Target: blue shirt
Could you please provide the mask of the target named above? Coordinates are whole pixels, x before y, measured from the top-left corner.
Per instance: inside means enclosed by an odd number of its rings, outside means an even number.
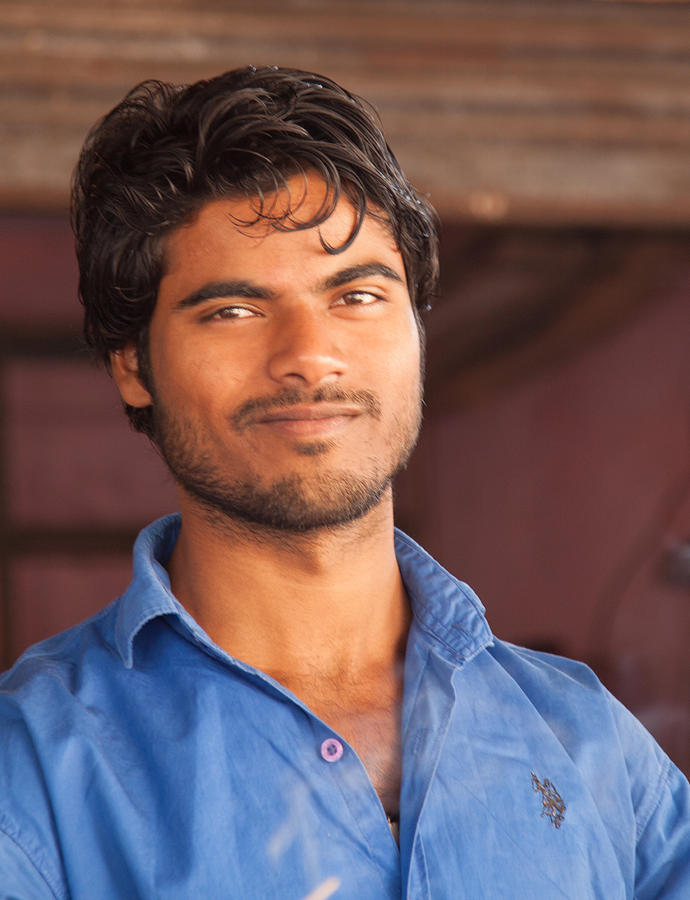
[[[492,638],[477,597],[400,532],[395,550],[414,613],[407,649],[402,729],[403,749],[400,850],[365,770],[352,749],[281,684],[218,648],[173,597],[164,565],[177,537],[180,520],[171,516],[142,531],[134,550],[134,580],[125,594],[96,617],[29,650],[0,681],[0,897],[18,900],[135,900],[139,898],[222,898],[295,900],[421,898],[561,898],[605,900],[690,897],[690,819],[688,783],[643,728],[581,664],[511,646]]]

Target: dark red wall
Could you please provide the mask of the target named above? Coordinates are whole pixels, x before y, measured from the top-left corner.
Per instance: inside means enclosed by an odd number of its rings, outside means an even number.
[[[399,520],[443,562],[478,591],[487,607],[490,623],[500,637],[552,648],[590,661],[608,684],[639,714],[681,764],[690,770],[690,595],[687,584],[672,582],[664,572],[669,552],[690,539],[689,453],[690,285],[660,298],[609,338],[471,410],[438,414],[428,420],[416,456],[398,484]],[[129,579],[129,545],[140,525],[175,508],[174,491],[162,465],[145,440],[129,430],[112,383],[100,369],[94,367],[78,344],[79,316],[71,239],[64,219],[8,217],[0,221],[0,324],[2,328],[0,367],[0,527],[2,534],[2,623],[6,664],[32,643],[99,609],[123,589]]]

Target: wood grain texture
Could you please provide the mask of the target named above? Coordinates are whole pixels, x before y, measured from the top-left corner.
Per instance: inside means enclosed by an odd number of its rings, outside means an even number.
[[[186,83],[238,65],[271,63],[322,71],[376,103],[396,153],[416,184],[428,193],[444,215],[464,220],[529,223],[682,224],[690,220],[690,4],[609,2],[563,0],[559,3],[487,0],[473,2],[381,0],[376,3],[304,0],[247,3],[181,0],[61,0],[11,0],[0,4],[0,206],[9,209],[48,209],[65,207],[70,172],[89,126],[139,80],[150,77]]]

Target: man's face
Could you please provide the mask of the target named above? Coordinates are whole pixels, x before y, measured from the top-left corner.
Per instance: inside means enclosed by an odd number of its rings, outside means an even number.
[[[339,254],[327,253],[322,244],[339,248],[351,233],[356,214],[345,197],[321,228],[279,231],[268,223],[238,224],[255,219],[250,200],[224,199],[207,203],[193,221],[170,234],[165,247],[166,264],[150,329],[150,394],[115,373],[125,401],[139,407],[153,401],[157,442],[185,497],[208,512],[282,530],[303,531],[343,524],[361,516],[389,494],[391,478],[407,460],[419,430],[421,401],[420,340],[408,292],[402,259],[385,224],[368,215],[352,245]],[[324,199],[325,188],[321,180],[296,178],[289,183],[294,218],[308,221]],[[276,213],[288,203],[286,194],[278,194],[265,204]]]

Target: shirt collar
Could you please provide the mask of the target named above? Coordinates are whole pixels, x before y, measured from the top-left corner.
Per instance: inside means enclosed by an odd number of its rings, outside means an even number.
[[[466,662],[492,642],[491,632],[484,616],[484,607],[472,590],[449,573],[406,534],[395,529],[395,551],[407,592],[410,598],[415,619],[425,637],[440,654],[455,664]],[[133,649],[136,636],[149,621],[165,615],[174,615],[192,632],[198,636],[203,632],[172,593],[166,566],[180,531],[181,519],[178,513],[160,519],[143,529],[135,542],[133,554],[133,579],[120,601],[115,628],[115,643],[125,666],[130,669],[133,664]]]
[[[482,603],[470,587],[453,576],[412,539],[396,528],[395,535],[395,550],[398,563],[411,604],[415,620],[427,639],[441,655],[456,665],[470,660],[493,642],[493,636],[485,617]]]
[[[186,611],[172,593],[168,574],[165,565],[169,559],[179,534],[181,523],[180,514],[173,514],[157,520],[140,532],[135,542],[133,552],[133,578],[128,588],[120,599],[115,627],[115,643],[126,667],[133,667],[133,646],[135,638],[148,621],[167,614],[180,615]]]

